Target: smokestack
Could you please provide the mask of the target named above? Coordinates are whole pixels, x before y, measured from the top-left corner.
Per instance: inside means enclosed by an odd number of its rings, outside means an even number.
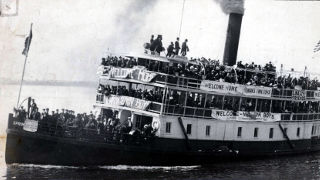
[[[238,48],[240,35],[242,19],[243,14],[235,13],[230,13],[229,16],[229,21],[228,25],[227,34],[225,45],[223,61],[224,66],[225,65],[232,66],[236,64]]]

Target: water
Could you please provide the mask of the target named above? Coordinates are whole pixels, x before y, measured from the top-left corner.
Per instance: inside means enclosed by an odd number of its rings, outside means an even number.
[[[320,179],[320,153],[296,156],[282,157],[268,159],[237,162],[219,163],[208,166],[179,166],[167,167],[157,166],[153,167],[147,166],[128,166],[124,165],[114,166],[84,167],[72,167],[44,165],[30,165],[22,164],[6,165],[4,160],[5,138],[0,138],[0,179],[113,179],[188,179],[192,180],[197,179],[223,179],[227,180],[231,179],[235,180],[260,179]],[[50,86],[24,86],[21,100],[31,95],[35,98],[37,103],[40,108],[49,107],[50,109],[63,108],[73,109],[77,112],[89,112],[95,100],[95,87]],[[14,85],[0,85],[0,132],[4,136],[8,114],[16,104],[18,90],[18,86]]]
[[[1,176],[2,178],[13,179],[13,178],[20,179],[140,179],[186,179],[190,180],[199,179],[218,179],[227,180],[232,179],[236,180],[259,179],[286,179],[290,180],[297,179],[320,179],[320,160],[319,162],[320,154],[305,155],[293,157],[285,157],[262,160],[256,160],[241,162],[220,163],[208,166],[186,166],[164,167],[130,166],[121,165],[117,166],[83,167],[70,167],[41,165],[10,165],[0,170]]]

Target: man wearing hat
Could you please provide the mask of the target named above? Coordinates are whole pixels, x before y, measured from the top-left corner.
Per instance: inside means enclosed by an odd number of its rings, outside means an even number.
[[[151,45],[153,43],[154,39],[154,35],[151,35],[150,44]]]
[[[161,50],[162,52],[164,48],[163,49],[162,40],[162,35],[158,35],[157,39],[153,41],[153,42],[150,47],[151,52],[152,51],[155,51],[160,54]]]
[[[189,51],[189,49],[187,45],[188,40],[187,39],[183,42],[181,50],[181,54],[182,56],[186,56],[187,51]]]
[[[174,45],[172,41],[171,43],[168,47],[167,49],[167,53],[166,57],[170,57],[174,54],[173,49],[174,51]]]
[[[123,133],[129,133],[130,132],[132,128],[132,124],[131,117],[128,117],[126,121],[124,122],[122,127],[121,130]]]
[[[175,55],[178,55],[179,53],[180,47],[179,42],[179,38],[178,36],[175,42],[175,48],[174,46],[175,51]]]
[[[35,112],[33,117],[34,119],[39,121],[41,119],[41,115],[39,111],[38,112],[38,107],[36,107],[35,110]]]
[[[37,104],[36,104],[34,99],[32,99],[31,102],[30,110],[29,113],[30,111],[29,117],[32,118],[33,118],[36,112],[35,112],[37,108]]]

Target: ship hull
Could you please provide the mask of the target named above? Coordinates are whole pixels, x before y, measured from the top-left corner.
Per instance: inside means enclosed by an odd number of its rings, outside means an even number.
[[[181,139],[155,138],[149,144],[143,145],[111,144],[100,142],[91,142],[87,140],[61,138],[18,130],[8,129],[7,131],[6,154],[5,159],[7,164],[15,163],[38,164],[49,164],[56,165],[79,166],[114,165],[190,165],[208,164],[221,161],[261,158],[269,156],[288,155],[306,153],[320,150],[319,139],[301,140],[292,141],[294,148],[284,141],[264,142],[258,141],[254,142],[238,141],[210,141],[190,140],[187,147],[185,140]]]

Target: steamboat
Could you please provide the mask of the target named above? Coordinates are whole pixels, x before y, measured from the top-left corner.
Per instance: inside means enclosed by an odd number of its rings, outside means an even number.
[[[242,18],[242,14],[230,13],[223,64],[189,60],[185,56],[173,55],[165,57],[149,49],[138,55],[130,54],[120,57],[104,57],[100,70],[99,85],[94,108],[99,111],[96,123],[91,117],[92,126],[82,126],[76,123],[69,124],[28,115],[29,111],[22,116],[9,114],[5,158],[7,164],[20,163],[86,166],[95,165],[183,165],[206,164],[219,161],[245,159],[260,157],[297,154],[314,152],[320,150],[320,115],[319,111],[320,93],[316,88],[310,90],[310,84],[291,87],[281,86],[275,68],[270,65],[265,68],[247,68],[236,61]],[[33,107],[29,104],[27,111]]]

